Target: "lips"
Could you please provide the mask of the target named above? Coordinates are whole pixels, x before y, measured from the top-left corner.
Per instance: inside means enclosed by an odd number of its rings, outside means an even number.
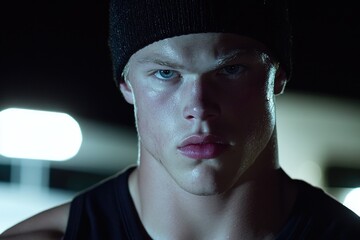
[[[215,158],[222,154],[230,145],[225,141],[219,137],[212,135],[205,135],[207,136],[199,135],[194,135],[187,138],[182,142],[178,148],[179,152],[183,155],[189,158],[196,159],[210,159]]]

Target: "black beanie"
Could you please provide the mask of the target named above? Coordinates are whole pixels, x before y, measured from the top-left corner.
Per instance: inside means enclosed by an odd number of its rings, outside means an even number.
[[[233,33],[251,37],[265,44],[278,60],[287,73],[289,79],[291,71],[291,35],[286,0],[110,0],[109,15],[109,45],[112,57],[114,78],[117,85],[122,81],[121,73],[132,55],[139,50],[148,45],[156,41],[176,36],[194,33],[216,32]]]

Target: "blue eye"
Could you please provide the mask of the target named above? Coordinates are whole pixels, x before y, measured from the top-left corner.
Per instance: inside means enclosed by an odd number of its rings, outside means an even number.
[[[154,74],[154,76],[158,78],[159,79],[163,80],[167,80],[172,79],[178,76],[177,72],[176,72],[172,70],[157,70]]]

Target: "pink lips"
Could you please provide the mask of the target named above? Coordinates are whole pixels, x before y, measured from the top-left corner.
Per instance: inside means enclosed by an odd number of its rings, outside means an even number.
[[[185,139],[178,148],[181,154],[189,158],[196,159],[209,159],[214,158],[218,156],[224,152],[230,145],[220,138],[212,135],[205,135],[207,136],[199,135],[194,135]]]

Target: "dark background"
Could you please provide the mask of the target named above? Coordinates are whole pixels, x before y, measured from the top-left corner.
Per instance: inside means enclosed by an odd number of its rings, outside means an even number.
[[[22,1],[0,1],[0,24],[1,29],[0,46],[0,110],[10,107],[23,107],[66,112],[75,117],[87,118],[108,124],[133,126],[132,108],[124,102],[112,79],[111,63],[106,41],[107,33],[107,1],[93,0],[68,0],[58,1],[40,0]],[[290,11],[293,28],[294,41],[293,56],[294,67],[292,79],[287,86],[288,91],[295,91],[307,94],[320,94],[329,95],[335,98],[343,98],[359,101],[360,80],[358,76],[359,62],[359,28],[357,18],[358,13],[355,1],[349,2],[344,1],[332,3],[328,1],[290,1]]]

